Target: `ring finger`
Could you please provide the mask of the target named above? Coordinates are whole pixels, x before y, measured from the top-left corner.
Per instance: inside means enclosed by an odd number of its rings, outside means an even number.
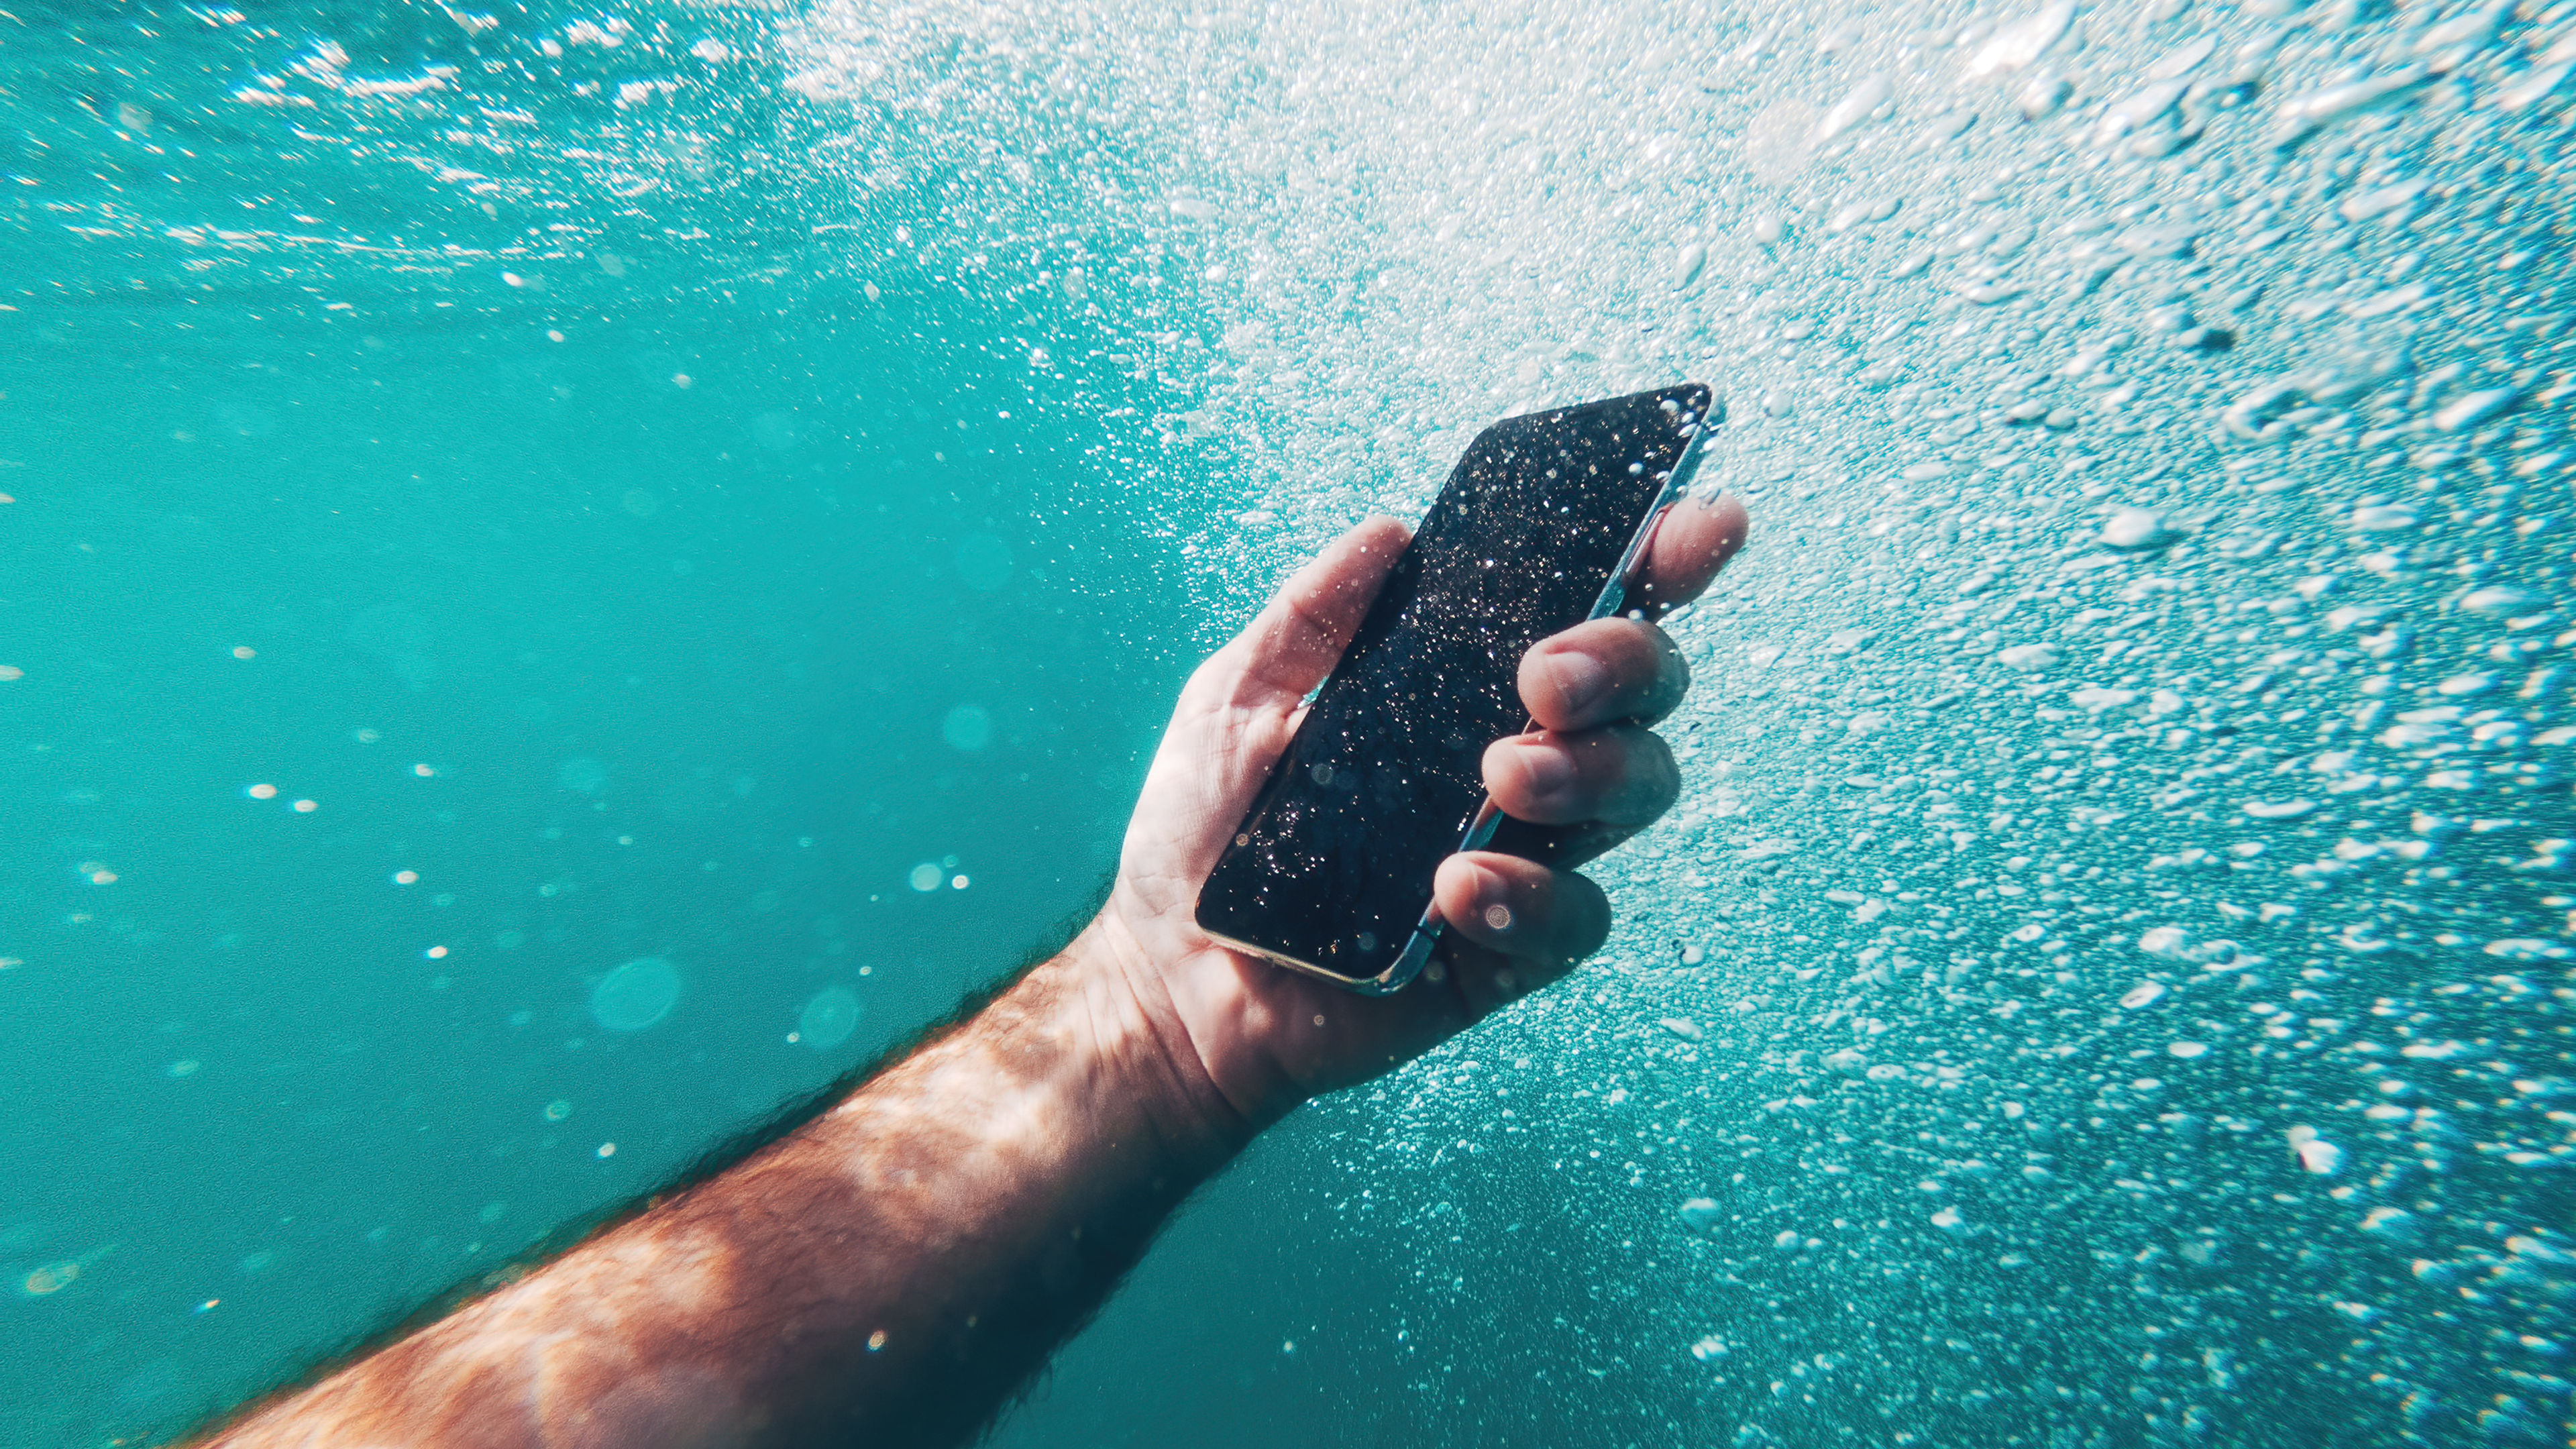
[[[1640,826],[1658,817],[1679,795],[1679,771],[1667,745],[1650,731],[1634,725],[1617,725],[1565,735],[1551,731],[1507,737],[1488,748],[1483,759],[1483,775],[1496,804],[1507,816],[1537,824],[1558,825],[1597,821],[1616,826]]]

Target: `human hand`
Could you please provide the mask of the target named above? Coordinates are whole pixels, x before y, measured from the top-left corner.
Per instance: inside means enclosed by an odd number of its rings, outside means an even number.
[[[1631,602],[1649,617],[1590,620],[1534,645],[1519,665],[1519,693],[1539,729],[1494,743],[1482,760],[1486,787],[1508,818],[1503,839],[1549,837],[1546,862],[1491,850],[1454,855],[1440,865],[1433,893],[1448,930],[1422,980],[1389,997],[1364,997],[1220,945],[1195,923],[1197,897],[1228,839],[1294,734],[1308,695],[1334,667],[1409,537],[1402,523],[1374,517],[1344,534],[1286,584],[1245,631],[1200,666],[1184,689],[1132,816],[1110,902],[1072,949],[1122,990],[1220,1135],[1248,1135],[1310,1097],[1374,1077],[1453,1035],[1504,1003],[1559,979],[1607,938],[1612,912],[1600,887],[1571,870],[1653,822],[1679,794],[1676,762],[1649,726],[1680,703],[1689,675],[1676,647],[1652,620],[1697,596],[1746,537],[1745,509],[1729,497],[1677,503],[1657,522]]]

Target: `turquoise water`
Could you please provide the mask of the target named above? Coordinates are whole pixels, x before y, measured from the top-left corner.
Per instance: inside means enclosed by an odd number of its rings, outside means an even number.
[[[2565,1444],[2576,1330],[2576,1079],[2571,1044],[2568,145],[2576,12],[2563,3],[1760,7],[876,7],[21,4],[0,26],[0,1102],[0,1442],[55,1448],[163,1436],[662,1179],[1005,972],[1093,898],[1176,683],[1300,555],[1371,507],[1417,513],[1472,430],[1503,412],[1702,375],[1732,404],[1706,474],[1750,496],[1756,544],[1677,631],[1702,683],[1670,728],[1689,778],[1681,807],[1599,870],[1626,914],[1589,974],[1395,1077],[1299,1113],[1201,1198],[998,1437],[1035,1444]]]

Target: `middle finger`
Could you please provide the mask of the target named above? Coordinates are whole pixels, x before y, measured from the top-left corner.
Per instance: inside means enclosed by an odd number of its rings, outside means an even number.
[[[1518,690],[1535,723],[1552,730],[1575,731],[1624,720],[1652,722],[1678,705],[1689,685],[1689,670],[1674,642],[1657,626],[1632,618],[1605,618],[1585,622],[1538,642],[1525,653],[1518,669]]]
[[[1668,746],[1650,731],[1630,724],[1572,733],[1546,731],[1504,738],[1490,746],[1483,757],[1483,778],[1496,806],[1507,816],[1542,826],[1596,822],[1624,826],[1650,823],[1679,796],[1679,773]]]

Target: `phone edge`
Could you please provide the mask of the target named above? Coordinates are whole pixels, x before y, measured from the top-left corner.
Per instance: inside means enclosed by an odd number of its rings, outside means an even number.
[[[1418,962],[1411,971],[1398,975],[1413,949],[1410,939],[1406,954],[1377,977],[1355,978],[1332,972],[1277,951],[1235,938],[1202,925],[1198,928],[1222,946],[1256,957],[1287,970],[1318,979],[1355,994],[1373,996],[1392,994],[1410,981],[1420,968]]]
[[[1715,423],[1723,421],[1722,401],[1707,383],[1693,382],[1681,386],[1698,386],[1708,393],[1701,416],[1654,503],[1650,505],[1584,622],[1616,615],[1625,600],[1627,582],[1664,512],[1686,494],[1699,460],[1704,439]],[[1445,928],[1435,901],[1427,906],[1404,950],[1386,972],[1375,978],[1344,978],[1308,968],[1310,972],[1361,990],[1361,982],[1393,982],[1370,990],[1368,994],[1388,994],[1401,989],[1425,968]],[[1495,834],[1502,815],[1488,792],[1453,854],[1481,849]]]
[[[1212,940],[1282,968],[1326,982],[1357,995],[1386,996],[1402,990],[1424,970],[1445,929],[1435,901],[1429,903],[1398,958],[1373,978],[1348,976],[1211,929],[1192,919]],[[1701,388],[1707,395],[1699,420],[1657,497],[1647,510],[1584,622],[1614,615],[1625,600],[1625,584],[1661,515],[1688,490],[1710,428],[1724,420],[1724,402],[1708,383],[1692,380],[1676,386]],[[1453,854],[1480,848],[1492,838],[1501,818],[1489,792]]]

